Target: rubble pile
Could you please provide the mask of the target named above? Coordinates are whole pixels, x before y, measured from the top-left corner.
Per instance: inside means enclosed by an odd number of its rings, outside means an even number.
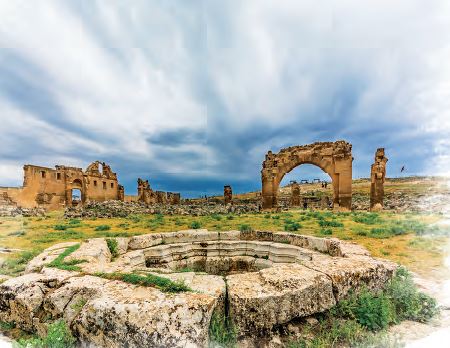
[[[64,217],[69,218],[94,217],[101,218],[126,217],[132,214],[152,214],[175,215],[184,215],[199,216],[215,214],[227,214],[231,213],[238,214],[259,212],[261,207],[257,204],[231,204],[225,205],[212,202],[190,202],[177,205],[155,204],[149,205],[139,202],[106,201],[104,202],[90,202],[81,207],[70,207],[66,208]]]

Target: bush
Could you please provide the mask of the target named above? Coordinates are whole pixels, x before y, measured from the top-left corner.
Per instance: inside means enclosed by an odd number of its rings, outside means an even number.
[[[341,222],[335,220],[331,220],[319,219],[318,222],[319,226],[324,227],[344,227],[344,224]]]
[[[198,221],[192,221],[190,225],[188,226],[192,229],[197,229],[201,228],[201,223]]]
[[[68,223],[70,224],[68,225],[79,225],[81,224],[81,220],[79,219],[70,219]]]
[[[252,232],[253,230],[251,226],[247,224],[242,224],[241,226],[240,224],[239,230],[242,232]]]
[[[382,221],[377,213],[362,213],[364,214],[359,214],[353,217],[353,221],[369,225],[373,225],[381,222]]]
[[[400,267],[397,271],[395,276],[390,283],[386,290],[386,293],[394,305],[396,313],[397,321],[408,320],[412,320],[422,322],[426,322],[439,312],[438,311],[436,300],[418,290],[414,283],[410,274],[405,268]]]
[[[107,231],[111,229],[112,228],[108,225],[100,225],[96,227],[95,227],[94,231]]]
[[[31,348],[70,348],[75,347],[76,339],[72,336],[71,332],[63,320],[58,320],[48,326],[47,334],[44,338],[40,338],[20,339],[15,345],[16,347]]]
[[[384,294],[375,295],[365,291],[359,296],[354,313],[358,323],[370,330],[375,331],[387,328],[389,324],[394,322],[395,318],[395,312],[391,302],[389,300]]]
[[[222,216],[218,214],[213,214],[212,213],[211,218],[218,221],[222,220]]]
[[[286,223],[284,226],[284,230],[287,231],[297,231],[303,226],[297,222],[289,222],[291,223]]]
[[[116,239],[114,239],[108,238],[107,240],[106,238],[107,245],[111,253],[113,259],[117,258],[119,255],[118,247],[118,243]]]
[[[54,226],[54,230],[65,230],[69,227],[66,225],[65,225],[58,224]]]
[[[322,235],[332,235],[333,232],[332,229],[328,228],[321,228],[319,232]]]

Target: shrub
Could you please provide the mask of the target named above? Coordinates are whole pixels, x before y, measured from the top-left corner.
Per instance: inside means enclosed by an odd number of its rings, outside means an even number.
[[[65,230],[69,227],[66,225],[65,225],[58,224],[54,226],[54,230]]]
[[[280,216],[279,215],[276,215],[272,216],[272,219],[276,219],[276,220],[280,219]]]
[[[76,339],[72,336],[71,332],[63,320],[58,320],[48,326],[47,334],[44,338],[39,338],[21,339],[16,343],[18,347],[29,348],[70,348],[75,347]]]
[[[365,213],[363,214],[359,214],[353,217],[353,221],[369,225],[373,225],[381,222],[381,220],[378,214],[376,213]]]
[[[237,340],[237,332],[230,318],[223,315],[218,314],[214,312],[211,319],[210,323],[209,332],[210,340],[215,343],[219,344],[220,347],[235,347]]]
[[[395,320],[395,312],[391,302],[389,300],[385,295],[381,293],[377,295],[365,291],[359,296],[354,313],[358,323],[370,330],[375,331],[387,328],[387,326]]]
[[[319,232],[322,235],[332,235],[333,232],[332,229],[328,228],[321,228]]]
[[[253,230],[251,226],[247,224],[242,224],[241,226],[240,224],[239,230],[242,232],[252,232]]]
[[[192,229],[197,229],[201,228],[201,223],[198,221],[192,221],[190,225],[188,226]]]
[[[394,305],[397,317],[397,321],[406,320],[412,320],[422,322],[426,322],[439,312],[438,311],[436,300],[429,296],[419,291],[415,285],[409,272],[401,266],[392,280],[386,290],[386,294],[391,300]]]
[[[264,217],[266,219],[270,219],[271,217],[271,215],[269,214],[265,214]]]
[[[100,225],[96,227],[95,227],[94,231],[107,231],[111,229],[112,228],[108,225]]]
[[[211,217],[213,219],[219,221],[222,219],[222,216],[218,214],[212,214]]]
[[[77,219],[70,219],[68,223],[71,225],[79,225],[81,222],[81,220]]]
[[[107,240],[106,238],[107,245],[111,253],[113,259],[117,258],[119,255],[118,247],[118,243],[116,239],[114,239],[108,238]]]
[[[227,220],[233,220],[234,218],[235,217],[231,214],[230,214],[228,215],[227,216]]]
[[[284,226],[284,230],[287,231],[298,231],[302,226],[297,222],[289,222],[291,223],[286,223]]]
[[[318,222],[319,226],[324,227],[344,227],[344,224],[341,222],[335,220],[331,220],[319,219]]]

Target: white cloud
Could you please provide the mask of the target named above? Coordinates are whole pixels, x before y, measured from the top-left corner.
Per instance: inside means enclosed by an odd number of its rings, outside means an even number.
[[[207,176],[226,176],[233,172],[235,178],[255,180],[266,149],[327,137],[350,137],[365,161],[374,155],[366,153],[388,141],[393,153],[408,158],[409,152],[420,153],[422,144],[412,143],[414,139],[426,135],[433,139],[433,158],[414,161],[434,163],[428,171],[449,171],[441,168],[450,146],[445,140],[450,132],[450,60],[450,4],[447,0],[344,1],[242,0],[196,2],[136,0],[132,2],[95,0],[70,2],[53,0],[34,1],[17,0],[0,2],[0,53],[9,53],[22,61],[13,61],[5,54],[1,65],[20,81],[9,81],[19,87],[22,80],[35,87],[62,111],[57,122],[43,106],[36,110],[22,107],[28,90],[13,98],[3,90],[0,77],[0,112],[3,143],[9,146],[0,150],[5,157],[16,158],[12,167],[31,160],[55,163],[57,159],[74,161],[83,156],[139,159],[159,172],[184,173]],[[209,131],[208,141],[181,145],[167,150],[167,159],[159,154],[164,149],[148,141],[159,134],[182,129],[194,133]],[[0,174],[0,180],[12,174],[10,169]],[[187,160],[182,156],[187,153],[193,154]]]

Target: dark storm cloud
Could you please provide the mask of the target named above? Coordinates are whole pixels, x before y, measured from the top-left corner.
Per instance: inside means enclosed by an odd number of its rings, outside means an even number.
[[[27,2],[18,7],[6,1],[0,6],[0,61],[0,127],[2,138],[0,173],[0,184],[20,184],[22,163],[61,164],[84,166],[96,159],[110,163],[128,192],[135,192],[137,177],[147,178],[155,189],[178,191],[190,196],[223,192],[223,184],[231,184],[235,192],[259,189],[261,163],[267,150],[277,151],[286,146],[344,139],[353,144],[353,177],[367,177],[376,147],[385,147],[389,158],[388,175],[397,175],[401,166],[405,164],[410,174],[450,172],[449,166],[437,165],[448,161],[450,96],[448,92],[450,41],[450,10],[447,1],[430,1],[426,6],[420,1],[379,1],[370,8],[357,1],[343,3],[327,2],[328,6],[319,6],[313,1],[210,1],[137,1],[132,4],[110,1],[107,6],[97,1],[63,2],[49,0],[36,3]],[[291,174],[314,178],[321,173],[306,166]]]

